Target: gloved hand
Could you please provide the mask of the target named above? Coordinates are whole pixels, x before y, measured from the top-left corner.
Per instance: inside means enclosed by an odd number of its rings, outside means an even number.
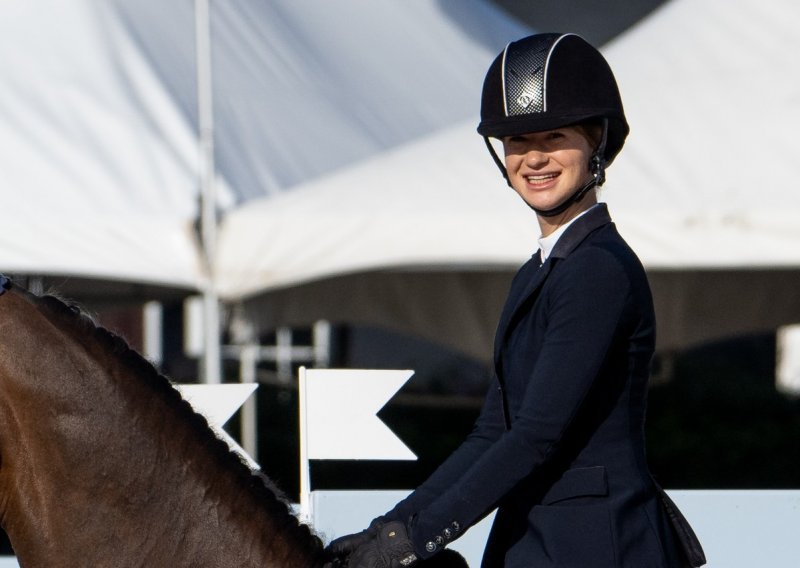
[[[417,564],[418,559],[413,549],[413,545],[408,535],[406,527],[401,521],[391,521],[380,526],[375,538],[367,541],[356,549],[350,557],[348,568],[409,568]]]
[[[383,517],[378,517],[371,522],[367,529],[360,532],[343,536],[333,540],[326,549],[330,557],[346,560],[358,548],[376,537],[380,529],[384,524]]]

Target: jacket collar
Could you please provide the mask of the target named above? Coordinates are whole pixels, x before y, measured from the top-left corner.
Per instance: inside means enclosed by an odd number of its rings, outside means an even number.
[[[564,258],[570,254],[592,231],[612,221],[608,212],[607,204],[603,203],[599,203],[576,220],[558,240],[549,258]]]

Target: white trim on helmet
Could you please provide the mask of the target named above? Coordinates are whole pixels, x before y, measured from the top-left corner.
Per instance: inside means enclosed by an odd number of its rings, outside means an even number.
[[[505,71],[508,48],[510,47],[511,43],[508,43],[503,50],[501,70],[501,78],[502,96],[503,108],[505,117],[509,116],[506,90]]]

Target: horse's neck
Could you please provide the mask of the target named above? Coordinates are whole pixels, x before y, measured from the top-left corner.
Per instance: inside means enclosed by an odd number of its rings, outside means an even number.
[[[122,564],[186,566],[311,566],[316,549],[309,552],[281,537],[280,520],[256,503],[236,475],[225,468],[204,439],[199,439],[192,423],[176,418],[176,409],[146,383],[134,377],[89,340],[72,339],[24,299],[8,294],[0,299],[0,388],[0,446],[3,455],[0,470],[0,502],[4,524],[20,559],[33,565],[115,565],[119,559],[130,559]],[[283,563],[278,558],[309,553],[307,558]]]

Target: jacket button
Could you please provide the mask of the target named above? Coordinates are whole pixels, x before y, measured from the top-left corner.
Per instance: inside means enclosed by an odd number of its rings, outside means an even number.
[[[438,547],[436,543],[432,541],[428,541],[425,546],[426,551],[432,553],[436,551]]]
[[[460,525],[458,522],[454,521],[451,523],[451,527],[455,534],[456,533],[457,534],[460,530]]]
[[[444,544],[444,540],[442,536],[436,536],[434,540],[435,542],[438,546],[442,546]]]
[[[450,540],[453,536],[453,534],[450,528],[445,528],[443,531],[443,536],[446,538],[444,539]]]

